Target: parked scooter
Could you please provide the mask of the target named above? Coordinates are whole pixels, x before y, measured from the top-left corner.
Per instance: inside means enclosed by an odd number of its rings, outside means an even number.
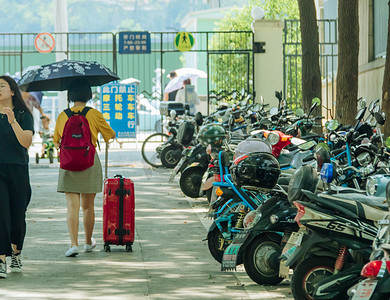
[[[293,294],[295,299],[313,299],[314,291],[320,281],[326,278],[338,273],[354,264],[368,260],[371,245],[376,233],[377,228],[375,224],[378,220],[382,219],[385,213],[380,201],[374,202],[368,197],[360,193],[350,194],[339,193],[335,194],[323,193],[316,195],[308,191],[303,191],[304,196],[290,199],[297,208],[297,214],[295,220],[300,227],[299,232],[292,234],[283,250],[280,272],[281,277],[288,275],[288,267],[294,269],[291,285]],[[381,210],[370,205],[382,206]],[[341,295],[343,291],[339,292],[337,296]]]
[[[188,159],[183,161],[179,168],[183,168],[184,163],[186,162],[187,166],[182,172],[180,178],[180,188],[185,195],[192,198],[197,198],[202,196],[201,186],[203,177],[208,167],[210,159],[210,155],[205,151],[207,146],[211,145],[212,149],[220,149],[223,145],[226,138],[226,132],[223,126],[216,124],[208,124],[201,127],[197,136],[197,139],[199,143],[195,148],[196,152],[192,152]],[[191,162],[191,156],[193,160],[191,164],[188,163]]]
[[[386,189],[386,200],[388,205],[389,211],[383,219],[378,222],[378,231],[372,245],[372,252],[370,258],[370,262],[365,265],[361,270],[358,270],[360,276],[356,276],[357,280],[362,279],[359,283],[349,289],[348,294],[352,300],[361,299],[390,299],[390,183],[388,183]],[[318,295],[317,289],[315,295]]]
[[[285,186],[278,192],[273,192],[272,197],[267,200],[258,208],[254,211],[248,213],[244,220],[244,230],[235,236],[231,245],[226,249],[223,257],[222,266],[222,270],[234,269],[238,263],[237,258],[243,256],[243,260],[246,272],[253,281],[259,284],[277,284],[285,278],[279,276],[280,253],[292,232],[298,231],[298,226],[294,220],[297,211],[295,207],[292,207],[288,199],[288,194],[297,193],[302,189],[315,191],[318,180],[317,173],[309,166],[301,166],[295,173],[289,184],[289,187]]]

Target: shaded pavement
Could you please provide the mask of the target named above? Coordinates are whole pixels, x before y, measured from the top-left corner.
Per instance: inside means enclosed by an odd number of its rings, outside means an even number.
[[[51,164],[42,161],[36,166],[34,149],[30,149],[30,172],[33,194],[27,216],[27,233],[22,258],[24,270],[22,274],[9,273],[8,278],[0,281],[0,299],[191,299],[292,299],[288,280],[277,286],[259,286],[249,279],[241,266],[237,272],[220,272],[220,266],[209,253],[206,241],[201,241],[206,235],[210,220],[202,218],[207,210],[207,202],[205,198],[193,200],[186,197],[182,194],[176,181],[169,183],[170,170],[151,169],[141,160],[140,149],[110,150],[108,175],[121,174],[134,180],[136,189],[136,239],[132,252],[126,252],[125,247],[111,246],[111,252],[103,252],[102,227],[102,193],[98,194],[96,200],[96,221],[94,235],[97,241],[97,248],[91,253],[80,252],[76,258],[66,258],[63,253],[69,248],[69,239],[66,222],[66,205],[65,196],[56,192],[58,169],[58,163]],[[82,251],[84,241],[82,219],[80,219],[79,247]],[[104,152],[99,153],[104,166]]]

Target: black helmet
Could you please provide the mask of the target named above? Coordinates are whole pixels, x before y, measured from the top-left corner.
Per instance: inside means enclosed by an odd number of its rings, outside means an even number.
[[[259,188],[272,189],[276,184],[280,174],[280,168],[279,164],[277,160],[272,154],[268,153],[258,152],[250,153],[238,157],[234,160],[231,168],[231,172],[232,178],[235,184],[239,186],[249,186]]]
[[[220,148],[223,144],[223,142],[226,138],[226,132],[223,126],[222,126],[218,124],[212,123],[202,126],[200,129],[197,137],[199,142],[204,146],[207,147],[210,143],[213,148]]]

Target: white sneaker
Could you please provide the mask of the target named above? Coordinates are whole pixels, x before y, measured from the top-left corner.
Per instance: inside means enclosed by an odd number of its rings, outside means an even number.
[[[11,272],[20,273],[22,272],[21,253],[20,251],[18,254],[14,254],[14,252],[12,252],[11,263],[10,267],[11,271]]]
[[[0,262],[0,278],[7,278],[7,265],[5,261],[4,263],[1,259]]]
[[[74,256],[78,255],[78,250],[79,252],[78,246],[74,246],[72,247],[67,251],[65,252],[65,256],[68,257],[76,257]]]
[[[93,238],[91,238],[91,244],[85,244],[84,247],[85,252],[91,252],[96,246],[96,240]]]

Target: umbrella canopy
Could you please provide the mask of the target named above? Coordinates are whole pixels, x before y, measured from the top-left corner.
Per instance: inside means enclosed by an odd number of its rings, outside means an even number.
[[[164,90],[164,92],[169,93],[173,91],[177,90],[183,87],[183,81],[190,79],[191,81],[196,79],[200,77],[202,78],[206,78],[207,76],[208,75],[204,72],[200,70],[197,71],[199,71],[204,73],[205,74],[200,73],[194,74],[196,73],[190,73],[179,75],[171,80],[172,81],[169,81]]]
[[[139,84],[141,81],[135,78],[131,78],[133,77],[129,78],[128,78],[120,81],[121,84],[128,84],[135,83]]]
[[[174,70],[179,77],[184,75],[191,76],[191,75],[196,76],[200,78],[207,78],[207,73],[201,70],[194,68],[182,68]],[[169,79],[169,74],[167,76]]]
[[[62,91],[67,90],[71,82],[76,78],[84,78],[93,86],[99,86],[120,78],[109,69],[103,65],[92,61],[81,61],[63,60],[63,61],[52,63],[53,64],[44,65],[37,69],[29,71],[23,75],[21,79],[18,83],[21,90],[28,91]]]

